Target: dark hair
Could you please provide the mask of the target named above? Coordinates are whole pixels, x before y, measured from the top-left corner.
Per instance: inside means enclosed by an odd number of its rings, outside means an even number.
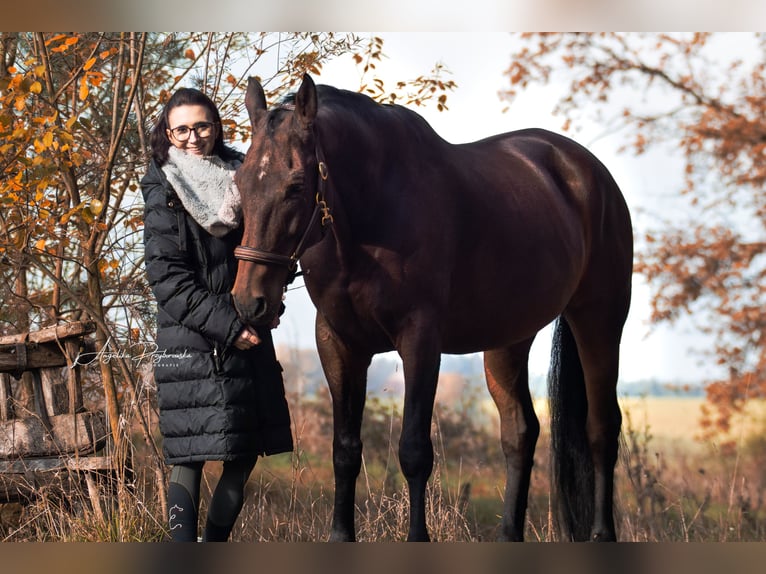
[[[217,107],[209,97],[199,90],[192,88],[179,88],[170,98],[165,105],[157,122],[150,134],[151,155],[160,166],[164,165],[168,158],[168,149],[172,145],[167,135],[169,124],[168,118],[171,110],[177,107],[185,105],[199,105],[208,109],[214,121],[219,127],[217,131],[212,153],[227,161],[238,158],[240,154],[236,150],[224,145],[220,114]]]

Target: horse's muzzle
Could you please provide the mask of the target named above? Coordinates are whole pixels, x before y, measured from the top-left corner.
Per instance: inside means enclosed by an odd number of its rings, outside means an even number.
[[[254,297],[250,299],[245,303],[237,299],[238,298],[232,294],[232,300],[236,311],[241,321],[250,326],[258,326],[270,323],[273,319],[274,313],[268,312],[269,306],[265,297]]]

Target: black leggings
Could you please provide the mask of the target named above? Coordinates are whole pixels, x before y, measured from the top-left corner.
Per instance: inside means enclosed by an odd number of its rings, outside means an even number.
[[[203,541],[227,541],[231,531],[243,505],[245,484],[255,465],[256,460],[237,460],[223,462],[223,471],[211,498],[203,537]],[[198,509],[200,494],[200,486],[204,462],[173,465],[170,477],[168,492],[169,520],[170,533],[173,541],[197,541]]]

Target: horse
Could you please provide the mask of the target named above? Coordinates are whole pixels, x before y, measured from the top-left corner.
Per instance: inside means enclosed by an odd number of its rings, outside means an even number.
[[[335,490],[330,541],[355,541],[355,488],[362,460],[361,429],[366,392],[367,369],[374,354],[397,350],[402,362],[405,388],[398,457],[409,490],[409,541],[430,541],[426,520],[426,489],[434,461],[431,426],[441,355],[483,352],[486,383],[500,415],[500,433],[507,474],[499,539],[522,542],[534,451],[540,429],[528,385],[528,353],[538,331],[555,320],[549,387],[556,501],[561,540],[616,541],[613,504],[621,415],[616,393],[620,339],[630,304],[633,246],[631,216],[620,189],[606,167],[583,146],[564,136],[541,129],[523,129],[464,144],[451,144],[441,138],[419,114],[403,106],[380,104],[362,94],[316,83],[308,74],[287,102],[268,109],[263,87],[250,77],[244,101],[252,128],[252,142],[234,178],[241,194],[244,229],[232,297],[242,321],[255,326],[272,324],[280,309],[284,290],[299,268],[316,311],[315,332],[317,349],[331,394],[333,418],[332,454]]]

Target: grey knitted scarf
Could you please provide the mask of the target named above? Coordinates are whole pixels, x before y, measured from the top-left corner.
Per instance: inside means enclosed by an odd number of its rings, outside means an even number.
[[[189,154],[171,145],[168,152],[168,160],[162,168],[168,180],[173,187],[185,209],[198,224],[211,234],[220,238],[238,226],[241,220],[241,212],[240,195],[233,178],[236,168],[242,163],[235,160],[231,165],[217,156],[208,156],[202,157]]]

